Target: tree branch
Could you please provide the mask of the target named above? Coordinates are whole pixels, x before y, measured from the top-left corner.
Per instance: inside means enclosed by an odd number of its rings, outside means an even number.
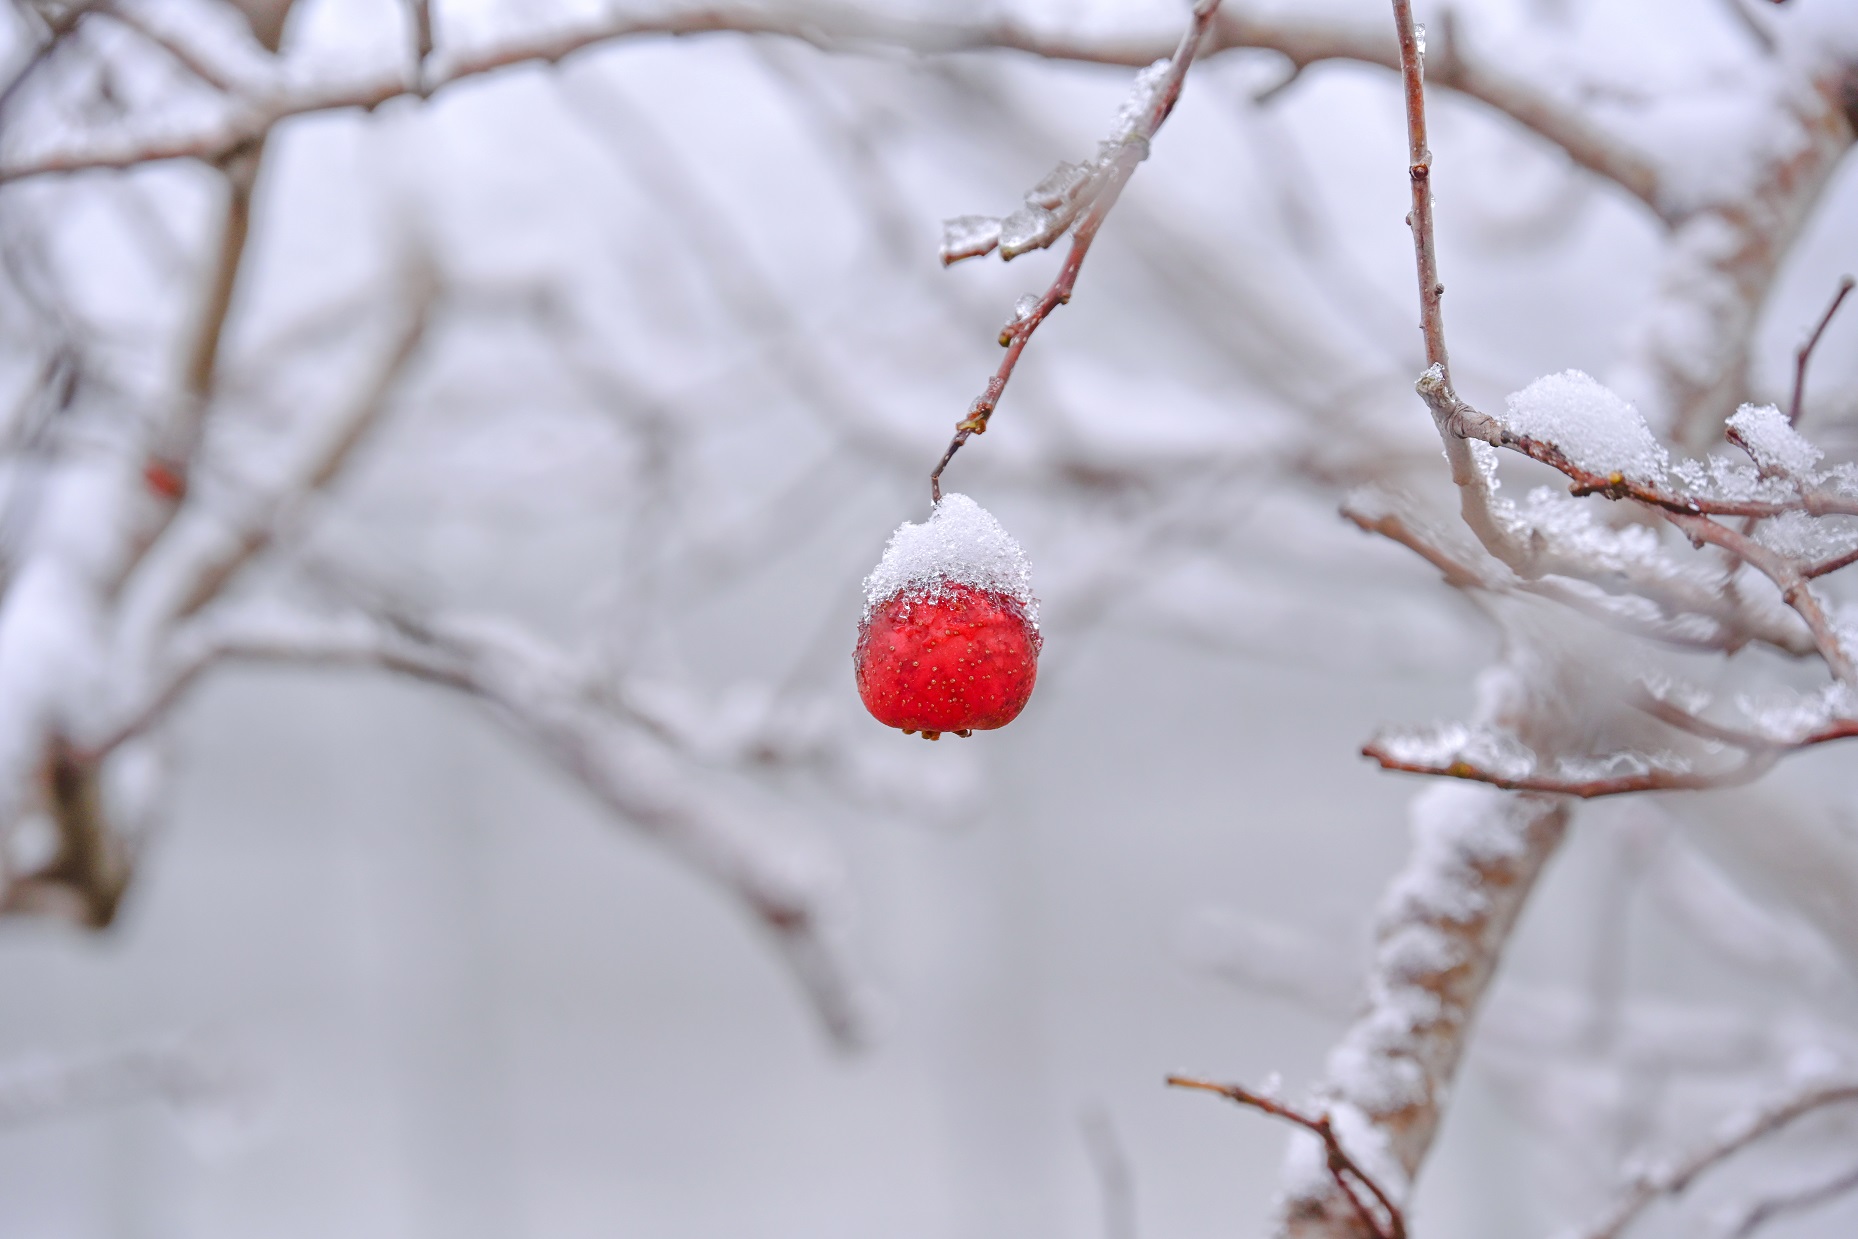
[[[1356,1220],[1378,1239],[1405,1239],[1406,1227],[1403,1213],[1372,1176],[1367,1173],[1349,1153],[1338,1138],[1329,1114],[1309,1115],[1290,1106],[1237,1085],[1221,1084],[1171,1074],[1166,1080],[1167,1085],[1210,1092],[1223,1096],[1241,1105],[1284,1120],[1313,1134],[1323,1144],[1327,1171],[1336,1189],[1341,1192],[1353,1208]],[[1366,1190],[1379,1208],[1378,1213],[1368,1207],[1356,1190],[1357,1185]]]
[[[1022,353],[1036,330],[1058,305],[1068,303],[1090,244],[1140,162],[1148,158],[1149,144],[1175,106],[1198,47],[1218,9],[1220,0],[1196,0],[1193,16],[1146,108],[1128,132],[1118,135],[1114,149],[1106,153],[1099,168],[1072,191],[1089,202],[1072,230],[1072,245],[1056,279],[1036,303],[1017,314],[999,338],[1007,353],[981,395],[974,400],[930,477],[932,503],[941,501],[940,476],[970,436],[984,433]]]
[[[429,57],[422,80],[406,76],[278,94],[258,101],[213,129],[173,137],[42,152],[0,169],[0,181],[185,158],[216,162],[291,117],[326,111],[374,107],[405,94],[429,95],[469,78],[528,63],[553,63],[582,50],[619,40],[733,33],[794,39],[829,51],[900,49],[928,56],[1004,49],[1051,60],[1140,67],[1168,54],[1168,44],[1144,38],[1085,41],[1032,31],[1012,21],[962,22],[893,18],[846,8],[810,6],[804,14],[785,14],[760,6],[713,5],[669,14],[621,16],[470,53],[441,52]],[[1657,209],[1657,176],[1649,160],[1585,116],[1521,79],[1509,77],[1456,47],[1440,67],[1439,84],[1486,104],[1566,151],[1570,158]],[[1210,28],[1202,54],[1239,50],[1274,50],[1299,68],[1323,61],[1353,61],[1399,71],[1397,50],[1380,30],[1353,24],[1226,13]]]
[[[1858,1083],[1840,1082],[1812,1086],[1730,1119],[1716,1137],[1680,1159],[1640,1172],[1603,1216],[1579,1232],[1580,1239],[1615,1239],[1658,1199],[1683,1193],[1695,1180],[1728,1158],[1809,1114],[1836,1105],[1858,1102]]]
[[[1462,784],[1438,783],[1424,791],[1412,806],[1412,853],[1383,898],[1368,977],[1366,1006],[1329,1056],[1324,1093],[1333,1119],[1347,1118],[1384,1142],[1381,1153],[1411,1181],[1432,1145],[1476,1012],[1528,894],[1565,832],[1569,812],[1566,800],[1513,795]],[[1334,1184],[1288,1176],[1280,1212],[1280,1233],[1290,1239],[1357,1239],[1374,1234]],[[1403,1200],[1407,1185],[1385,1183],[1391,1199]]]

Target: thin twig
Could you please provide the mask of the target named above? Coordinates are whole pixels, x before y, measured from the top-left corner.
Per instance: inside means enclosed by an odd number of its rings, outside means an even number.
[[[237,92],[237,84],[218,68],[185,42],[147,19],[146,15],[127,5],[110,0],[97,9],[99,13],[114,20],[166,54],[191,75],[218,92],[229,95]]]
[[[1101,174],[1089,207],[1073,228],[1071,247],[1057,277],[1032,309],[1012,323],[1000,336],[1008,352],[957,428],[945,452],[930,475],[932,502],[941,501],[940,477],[950,461],[972,435],[984,433],[1019,360],[1035,331],[1057,306],[1068,303],[1090,245],[1135,170],[1149,153],[1149,144],[1176,104],[1195,53],[1218,9],[1219,0],[1197,0],[1189,26],[1172,57],[1166,76],[1158,85],[1148,110],[1116,148]]]
[[[1803,410],[1803,396],[1805,379],[1811,357],[1821,338],[1844,301],[1854,288],[1854,276],[1846,275],[1840,281],[1834,296],[1809,337],[1797,350],[1793,388],[1789,408],[1789,423],[1797,427]]]
[[[1409,0],[1392,0],[1400,49],[1407,128],[1411,206],[1408,221],[1413,237],[1420,298],[1422,332],[1428,366],[1438,366],[1441,379],[1449,386],[1450,374],[1442,317],[1443,284],[1439,283],[1432,209],[1431,158],[1428,142],[1424,90],[1424,64]]]
[[[1727,1126],[1720,1135],[1679,1161],[1640,1173],[1603,1217],[1579,1233],[1582,1239],[1615,1239],[1660,1197],[1680,1195],[1699,1177],[1733,1155],[1804,1116],[1830,1106],[1858,1101],[1858,1083],[1844,1082],[1814,1086],[1753,1111]]]
[[[1769,578],[1781,592],[1782,599],[1799,614],[1810,630],[1820,654],[1835,677],[1846,684],[1858,689],[1858,669],[1839,634],[1799,567],[1789,559],[1763,546],[1751,537],[1703,516],[1684,515],[1665,510],[1664,517],[1699,546],[1707,542],[1725,549]]]
[[[1787,1214],[1802,1212],[1821,1206],[1858,1190],[1858,1165],[1843,1171],[1834,1177],[1790,1192],[1777,1193],[1760,1200],[1746,1210],[1733,1230],[1724,1239],[1747,1239],[1767,1223]]]
[[[1315,1135],[1324,1145],[1327,1168],[1337,1187],[1350,1202],[1361,1221],[1377,1239],[1405,1239],[1406,1227],[1403,1212],[1340,1143],[1328,1114],[1313,1116],[1237,1085],[1222,1084],[1171,1074],[1165,1082],[1170,1086],[1210,1092],[1301,1127]],[[1365,1188],[1380,1208],[1380,1216],[1355,1191],[1355,1183]]]

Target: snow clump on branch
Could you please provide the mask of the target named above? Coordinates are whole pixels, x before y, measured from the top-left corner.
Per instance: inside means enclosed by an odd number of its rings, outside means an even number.
[[[1580,370],[1569,370],[1540,378],[1507,398],[1502,424],[1513,435],[1556,447],[1575,467],[1594,474],[1617,474],[1632,481],[1655,482],[1661,479],[1670,465],[1668,454],[1634,406]]]

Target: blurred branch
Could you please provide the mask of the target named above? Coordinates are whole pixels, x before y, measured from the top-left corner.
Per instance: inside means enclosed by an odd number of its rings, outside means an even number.
[[[223,1069],[209,1064],[198,1051],[156,1045],[86,1055],[14,1061],[0,1067],[0,1128],[12,1128],[74,1113],[154,1099],[185,1106],[210,1101],[237,1089],[238,1082]]]
[[[1834,1106],[1858,1101],[1858,1083],[1840,1082],[1809,1087],[1726,1120],[1715,1137],[1684,1157],[1640,1171],[1604,1216],[1578,1232],[1580,1239],[1615,1239],[1658,1199],[1683,1193],[1695,1180],[1730,1157],[1809,1114]]]
[[[1788,410],[1788,420],[1791,425],[1798,426],[1803,409],[1803,398],[1806,375],[1813,354],[1829,325],[1854,286],[1854,277],[1845,274],[1840,280],[1832,299],[1811,333],[1796,352],[1794,379]]]
[[[218,555],[193,565],[184,593],[175,599],[174,617],[190,615],[217,595],[224,584],[274,538],[285,510],[326,488],[340,473],[371,430],[382,420],[428,334],[438,291],[431,272],[420,269],[410,274],[402,322],[375,372],[348,406],[321,428],[325,437],[299,464],[295,477],[238,531],[234,542]]]
[[[1080,1119],[1080,1131],[1099,1185],[1102,1201],[1104,1239],[1138,1239],[1133,1172],[1112,1120],[1106,1110],[1092,1107]]]
[[[209,131],[43,152],[0,168],[0,182],[90,168],[122,168],[166,159],[192,158],[215,162],[291,117],[322,111],[375,107],[401,94],[430,94],[465,79],[527,62],[554,63],[581,50],[624,39],[735,33],[790,38],[831,51],[906,50],[923,56],[1005,49],[1045,59],[1141,67],[1169,54],[1169,45],[1153,39],[1082,40],[1030,30],[1011,20],[968,22],[898,18],[836,5],[811,4],[784,11],[763,6],[715,5],[647,16],[624,15],[470,53],[443,52],[430,57],[423,81],[395,78],[288,91],[257,100]],[[1502,112],[1566,151],[1575,162],[1615,182],[1656,210],[1657,180],[1650,161],[1588,118],[1519,78],[1509,77],[1458,48],[1439,67],[1438,82]],[[1354,61],[1398,70],[1397,50],[1381,31],[1361,24],[1225,13],[1208,31],[1203,54],[1252,49],[1276,51],[1300,68],[1322,60]]]
[[[714,781],[688,779],[674,764],[688,756],[677,731],[604,708],[612,700],[567,657],[506,623],[416,616],[399,606],[384,604],[382,612],[320,616],[271,605],[207,609],[176,633],[163,678],[128,718],[94,749],[95,759],[161,718],[204,673],[222,663],[242,661],[377,668],[452,689],[477,701],[587,790],[600,804],[677,854],[740,899],[772,935],[836,1043],[855,1049],[868,1033],[861,989],[834,935],[839,898],[817,860],[767,826],[753,826],[697,788]]]
[[[96,10],[132,31],[149,44],[158,48],[200,82],[225,95],[237,93],[238,84],[182,38],[149,19],[147,14],[120,0],[105,0]]]
[[[1789,1191],[1776,1192],[1750,1204],[1736,1221],[1725,1230],[1723,1239],[1748,1239],[1768,1223],[1791,1214],[1812,1210],[1858,1191],[1858,1166],[1853,1166],[1828,1179]]]

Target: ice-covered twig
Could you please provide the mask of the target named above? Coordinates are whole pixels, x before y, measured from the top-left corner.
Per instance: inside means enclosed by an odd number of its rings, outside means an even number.
[[[1653,1165],[1637,1174],[1602,1217],[1573,1233],[1580,1239],[1615,1239],[1658,1199],[1683,1193],[1699,1177],[1737,1153],[1807,1115],[1833,1106],[1858,1102],[1858,1082],[1820,1082],[1728,1119],[1710,1141],[1678,1159]]]
[[[1407,1231],[1403,1211],[1349,1153],[1337,1135],[1330,1114],[1313,1115],[1237,1085],[1217,1083],[1176,1075],[1167,1077],[1167,1085],[1210,1092],[1226,1097],[1238,1104],[1287,1121],[1314,1135],[1323,1145],[1327,1171],[1335,1187],[1349,1203],[1357,1220],[1377,1239],[1404,1239]],[[1357,1189],[1365,1190],[1377,1208],[1370,1207]]]
[[[981,395],[974,400],[930,477],[932,501],[940,502],[940,476],[971,435],[984,433],[1019,359],[1035,331],[1056,307],[1069,301],[1089,246],[1138,165],[1148,156],[1150,143],[1177,101],[1196,52],[1219,7],[1219,0],[1195,0],[1192,18],[1171,58],[1146,69],[1094,168],[1066,164],[1033,193],[1051,192],[1054,205],[1072,211],[1075,203],[1088,201],[1071,232],[1073,242],[1056,278],[1042,296],[1023,300],[999,338],[1007,353]],[[1049,244],[1061,232],[1061,228],[1036,244]],[[1050,212],[1030,201],[1027,208]],[[1054,221],[1068,220],[1068,215],[1051,216]]]

